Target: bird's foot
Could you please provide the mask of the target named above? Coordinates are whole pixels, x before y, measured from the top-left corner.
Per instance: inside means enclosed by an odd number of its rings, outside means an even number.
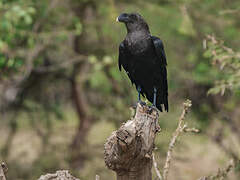
[[[148,113],[150,114],[155,110],[157,113],[158,111],[158,110],[156,106],[152,105],[150,107],[149,105]]]
[[[138,104],[138,103],[143,106],[147,104],[146,103],[140,100],[136,103]]]
[[[135,109],[136,111],[137,107],[138,103],[139,104],[143,106],[147,104],[146,103],[140,100],[139,102],[138,100],[136,104],[131,106],[131,108]]]
[[[136,104],[131,106],[131,108],[135,109],[136,111],[138,103],[142,105],[143,106],[147,105],[146,104],[145,102],[141,101],[137,101],[137,103]]]

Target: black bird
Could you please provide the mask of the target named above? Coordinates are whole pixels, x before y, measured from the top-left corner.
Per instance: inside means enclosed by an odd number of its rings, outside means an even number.
[[[127,30],[127,34],[125,38],[121,43],[119,47],[119,69],[121,72],[121,67],[123,67],[131,81],[135,85],[138,92],[138,100],[141,102],[140,94],[144,96],[156,107],[162,112],[162,105],[164,105],[165,110],[168,111],[168,93],[167,72],[166,65],[167,67],[166,57],[164,49],[163,42],[157,37],[151,35],[147,24],[141,15],[137,13],[123,13],[117,17],[117,21],[125,23]]]

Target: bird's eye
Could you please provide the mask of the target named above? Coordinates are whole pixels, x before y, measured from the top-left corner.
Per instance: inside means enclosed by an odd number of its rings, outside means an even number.
[[[130,14],[130,18],[134,20],[137,20],[137,16],[134,14]]]

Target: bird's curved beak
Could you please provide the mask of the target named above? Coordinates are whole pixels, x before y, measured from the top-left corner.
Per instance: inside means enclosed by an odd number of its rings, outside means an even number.
[[[124,13],[123,13],[119,15],[116,19],[117,22],[128,22],[129,20],[128,14]]]

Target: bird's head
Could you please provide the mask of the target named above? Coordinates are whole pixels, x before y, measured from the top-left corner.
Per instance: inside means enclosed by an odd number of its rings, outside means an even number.
[[[116,21],[120,22],[125,23],[128,32],[132,32],[142,30],[149,31],[148,25],[147,24],[141,15],[137,13],[124,13],[120,14],[117,18]]]

